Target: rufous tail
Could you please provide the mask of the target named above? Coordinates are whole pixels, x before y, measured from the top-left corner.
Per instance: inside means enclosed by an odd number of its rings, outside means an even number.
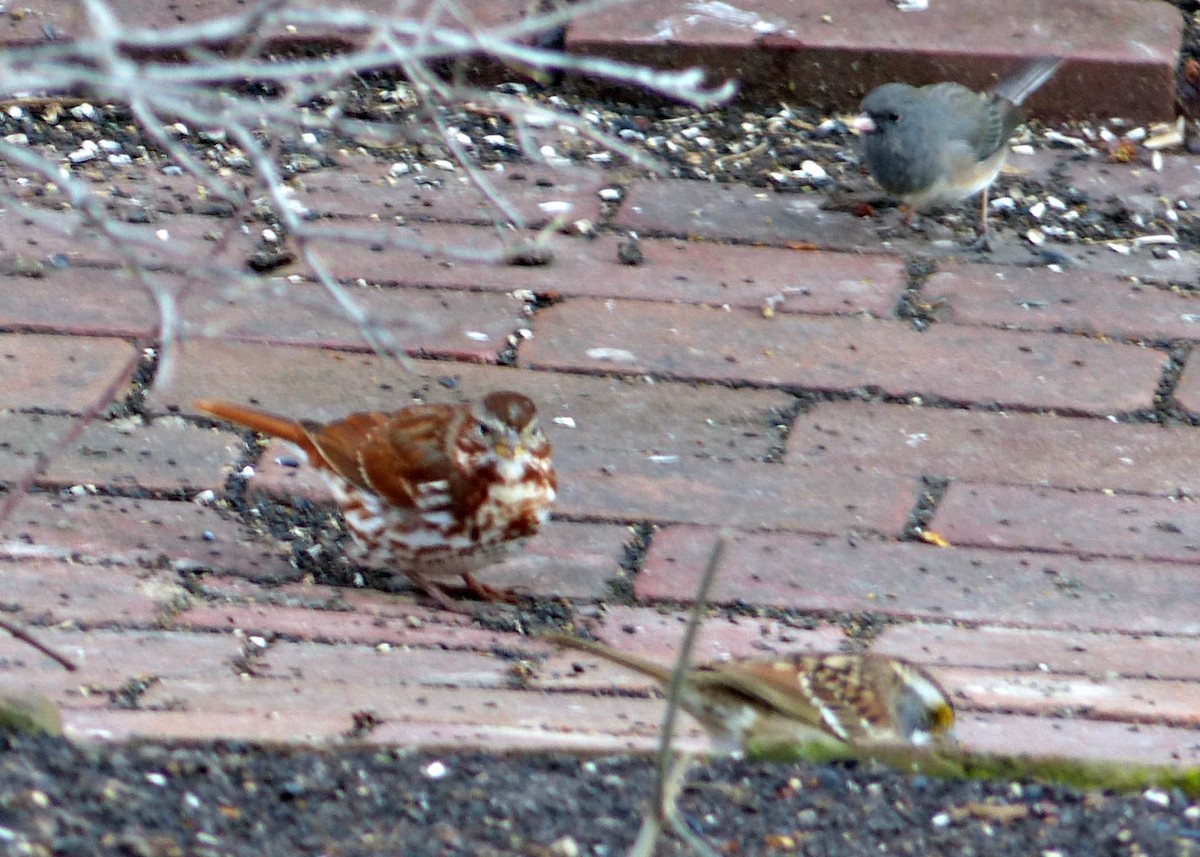
[[[569,648],[592,654],[653,678],[665,686],[670,680],[672,669],[632,654],[624,652],[601,643],[556,632],[549,632],[540,636],[548,641],[562,647]]]
[[[287,441],[298,447],[307,455],[310,462],[318,462],[323,459],[305,427],[296,421],[226,401],[218,400],[198,400],[192,403],[194,408],[222,420],[251,429],[257,432]]]

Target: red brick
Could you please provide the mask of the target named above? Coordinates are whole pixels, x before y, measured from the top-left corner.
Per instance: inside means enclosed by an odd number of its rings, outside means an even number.
[[[1194,766],[1200,762],[1200,745],[1195,741],[1195,730],[1168,726],[1091,720],[1076,718],[1053,719],[1012,714],[965,712],[959,719],[956,731],[966,745],[981,751],[1003,754],[1021,753],[1074,758]]]
[[[495,361],[499,353],[509,348],[508,336],[527,324],[523,302],[501,295],[484,295],[452,290],[378,288],[372,285],[346,285],[345,294],[397,349],[464,360]],[[309,283],[292,285],[277,279],[238,288],[212,282],[197,284],[185,292],[176,311],[184,330],[208,337],[362,350],[370,350],[357,328],[322,286]],[[0,324],[31,330],[92,335],[157,336],[158,311],[144,287],[118,273],[72,266],[35,281],[24,278],[0,278]],[[343,243],[333,258],[351,260],[349,277],[356,280],[365,275],[354,268],[353,260],[371,257],[368,252],[349,253]],[[181,294],[184,279],[162,272],[155,275],[168,291]]]
[[[371,733],[369,741],[391,746],[397,744],[437,749],[449,746],[463,746],[487,748],[489,752],[529,751],[538,752],[562,752],[592,755],[654,752],[658,747],[658,737],[643,728],[637,735],[627,731],[617,734],[588,729],[587,722],[577,723],[560,731],[517,727],[409,722],[399,723],[385,723]],[[678,750],[700,753],[714,752],[711,743],[698,727],[689,723],[685,716],[677,730],[673,746]]]
[[[476,652],[406,647],[402,650],[382,651],[375,648],[353,645],[324,645],[313,643],[274,642],[256,661],[256,678],[309,681],[318,686],[341,683],[352,675],[354,683],[413,685],[448,687],[497,687],[508,683],[511,672],[511,663],[494,655]]]
[[[78,672],[69,672],[32,648],[6,634],[0,635],[0,686],[46,694],[57,703],[73,708],[105,706],[109,701],[105,691],[118,691],[136,680],[155,680],[139,702],[149,705],[162,686],[178,679],[203,680],[207,675],[232,674],[230,665],[241,650],[240,642],[231,636],[179,634],[157,631],[94,631],[86,632],[31,629],[39,641],[72,660],[78,667]]]
[[[993,186],[992,197],[1010,195],[1023,200],[1022,210],[1049,196],[1070,197],[1072,207],[1081,207],[1075,200],[1082,200],[1082,211],[1161,223],[1167,208],[1174,209],[1183,226],[1195,218],[1195,211],[1200,202],[1200,174],[1195,171],[1192,157],[1165,154],[1161,173],[1149,167],[1150,150],[1139,149],[1133,162],[1118,165],[1109,158],[1102,142],[1091,156],[1080,156],[1075,150],[1047,149],[1010,157],[1010,165]],[[1066,276],[1052,279],[1058,287],[1071,291],[1076,278],[1089,279],[1088,274],[1163,284],[1187,281],[1200,262],[1200,255],[1185,246],[1140,245],[1128,241],[1112,242],[1131,251],[1118,253],[1107,241],[1084,242],[1051,238],[1048,248],[1069,259]],[[1057,309],[1069,319],[1108,318],[1100,313],[1125,294],[1125,289],[1110,283],[1100,294],[1079,295],[1079,311],[1071,313],[1072,306],[1058,306],[1056,293],[1051,290],[1047,308],[1032,308],[1021,325],[1030,324]],[[1038,268],[1046,261],[1023,259],[1012,247],[1003,242],[987,261]],[[1158,310],[1166,303],[1148,290],[1140,296],[1130,296],[1139,303],[1137,313]],[[992,212],[992,227],[1001,226],[1000,235],[1005,235],[1004,225],[1009,216]],[[1025,272],[1008,269],[1008,276],[1021,279]],[[1180,212],[1174,204],[1182,199],[1190,208]],[[1156,251],[1171,250],[1173,255],[1157,258]],[[1136,328],[1137,320],[1127,319],[1123,327]],[[1051,209],[1050,223],[1061,222]],[[1031,181],[1039,187],[1031,196]],[[1140,231],[1146,234],[1156,231],[1151,227]],[[1018,245],[1029,243],[1020,235]],[[1069,230],[1074,224],[1060,223]],[[950,270],[958,268],[951,261]]]
[[[825,198],[815,194],[780,193],[742,184],[669,179],[660,181],[633,181],[627,188],[625,201],[614,217],[613,225],[645,235],[685,236],[758,245],[809,245],[851,253],[878,252],[953,262],[964,255],[964,242],[969,241],[977,219],[978,204],[964,201],[956,210],[957,235],[942,224],[943,217],[923,215],[921,232],[899,224],[899,214],[888,210],[868,219],[849,212],[828,209]],[[1123,256],[1101,244],[1053,243],[1048,247],[1067,257],[1072,271],[1089,270],[1115,277],[1134,276],[1158,282],[1187,281],[1200,262],[1200,254],[1181,248],[1177,258],[1156,259],[1148,247]],[[1009,227],[1003,217],[991,213],[992,249],[986,260],[1009,266],[1044,266],[1047,259],[1018,230]],[[1073,155],[1057,151],[1037,153],[1034,157],[1013,156],[1014,168],[1020,170],[1027,162],[1048,191],[1059,192],[1060,180],[1048,178],[1051,167],[1060,169]],[[879,188],[867,178],[850,174],[839,177],[844,184],[865,196],[879,194]],[[993,195],[1001,196],[1007,187],[1003,177]],[[1093,196],[1095,207],[1105,208],[1099,196]]]
[[[1024,670],[1060,674],[1081,674],[1110,677],[1116,675],[1134,678],[1200,680],[1200,641],[1190,638],[1047,631],[1027,628],[982,627],[964,628],[959,626],[913,623],[887,627],[871,645],[871,651],[942,665]]]
[[[866,530],[899,535],[917,494],[913,480],[869,471],[847,471],[816,467],[800,469],[756,462],[716,461],[682,458],[664,463],[626,463],[596,455],[592,463],[577,467],[566,461],[559,466],[559,495],[554,512],[565,517],[626,521],[640,520],[658,523],[694,523],[826,533]]]
[[[1200,472],[1200,449],[1193,428],[1008,412],[989,412],[863,402],[823,402],[797,418],[788,437],[786,462],[803,462],[831,468],[860,467],[871,470],[973,481],[1141,492],[1166,495],[1200,493],[1189,474]]]
[[[552,521],[514,556],[481,571],[477,576],[490,586],[533,596],[596,599],[604,598],[610,591],[609,582],[620,574],[625,551],[624,544],[631,537],[625,527],[611,525]],[[339,615],[281,618],[272,611],[262,627],[277,628],[281,633],[320,636],[324,629],[338,626],[344,618]],[[226,609],[218,607],[211,614],[199,611],[205,618],[197,619],[194,612],[179,618],[185,624],[197,622],[220,625]],[[394,641],[380,626],[377,637],[367,638],[382,641]],[[319,501],[328,498],[327,492],[323,491],[312,498]],[[397,575],[397,582],[404,587],[409,585],[403,576]],[[310,623],[315,623],[310,631],[304,628]],[[368,629],[358,632],[370,634]],[[404,628],[403,621],[396,626]]]
[[[1192,413],[1200,413],[1200,371],[1194,361],[1190,360],[1186,364],[1175,391],[1175,397],[1180,405]]]
[[[290,181],[296,203],[320,215],[353,218],[370,217],[390,226],[396,218],[468,222],[488,225],[510,219],[490,203],[461,168],[451,172],[429,166],[423,171],[393,177],[388,163],[356,159],[347,164],[349,169],[325,170],[297,176]],[[613,186],[613,175],[599,170],[575,167],[556,168],[515,163],[503,165],[500,171],[484,169],[481,174],[530,226],[542,226],[558,215],[562,202],[570,206],[565,215],[568,223],[583,218],[597,223],[600,216],[600,189]],[[548,211],[543,205],[556,206]]]
[[[81,217],[73,211],[39,212],[39,216],[54,224],[35,222],[16,208],[9,212],[15,234],[10,252],[22,260],[45,262],[54,256],[50,268],[56,268],[64,261],[71,265],[108,268],[119,267],[133,260],[151,270],[166,268],[187,272],[194,278],[206,272],[215,272],[222,285],[227,285],[234,272],[244,271],[244,261],[256,245],[257,237],[242,232],[240,219],[178,214],[163,222],[143,224],[121,223],[132,237],[119,243],[120,253],[104,237],[83,225]],[[108,270],[95,276],[117,276]],[[21,277],[21,288],[28,288],[28,281]]]
[[[955,323],[985,325],[1019,329],[1062,330],[1091,334],[1099,333],[1121,338],[1155,340],[1200,338],[1200,313],[1195,313],[1195,302],[1185,294],[1113,277],[1071,270],[1057,273],[1046,269],[1004,267],[985,265],[958,265],[932,275],[922,288],[922,299],[940,306],[939,316]]]
[[[48,265],[45,275],[35,279],[21,276],[0,276],[0,325],[38,332],[63,332],[94,336],[146,337],[154,334],[159,317],[151,295],[126,272],[117,270],[100,270],[74,265],[59,269]],[[169,288],[177,288],[180,282],[170,275],[162,275]]]
[[[808,612],[866,612],[905,618],[1038,627],[1062,630],[1085,629],[1140,633],[1200,634],[1200,616],[1195,599],[1200,587],[1200,574],[1193,566],[1123,561],[1082,560],[1074,556],[933,547],[920,543],[900,543],[852,537],[830,538],[783,534],[736,534],[730,541],[710,597],[719,604],[735,600]],[[689,600],[714,544],[716,528],[671,527],[654,535],[642,572],[635,579],[635,592],[640,599]]]
[[[501,353],[509,348],[508,336],[528,325],[524,303],[504,295],[443,290],[405,289],[346,286],[345,295],[367,314],[369,320],[392,347],[414,354],[426,354],[480,362],[495,362]],[[236,300],[198,291],[184,305],[185,316],[210,337],[273,344],[301,344],[332,348],[367,351],[371,348],[354,323],[348,319],[323,286],[282,286],[283,294],[259,294]],[[343,257],[356,257],[342,248]]]
[[[356,602],[348,596],[359,594],[347,589],[347,599],[326,609],[273,604],[268,601],[253,603],[203,603],[189,607],[173,619],[173,627],[199,631],[237,631],[270,639],[278,637],[319,642],[401,646],[437,646],[461,649],[486,649],[511,643],[507,635],[484,631],[472,626],[466,617],[454,617],[412,604],[410,599],[388,593],[372,592],[363,594],[391,597],[396,603],[382,612],[348,608]]]
[[[71,559],[91,563],[101,563],[165,565],[174,569],[214,569],[262,580],[287,580],[300,576],[277,546],[248,539],[237,522],[218,515],[216,511],[187,502],[141,500],[104,496],[58,497],[35,494],[22,499],[0,537],[0,556]]]
[[[1172,498],[1150,497],[996,485],[956,483],[949,486],[929,526],[953,544],[1008,549],[1020,548],[1094,556],[1130,557],[1146,563],[1166,561],[1200,564],[1200,505]]]
[[[830,249],[861,251],[879,246],[877,228],[872,222],[845,212],[828,211],[823,208],[826,199],[818,194],[779,194],[766,189],[740,184],[713,183],[678,179],[665,179],[657,181],[636,181],[628,186],[623,204],[612,220],[615,227],[645,235],[667,235],[779,245],[797,242]]]
[[[1135,152],[1135,160],[1128,163],[1116,163],[1101,155],[1090,158],[1067,158],[1058,166],[1061,178],[1067,185],[1088,195],[1101,210],[1122,208],[1133,214],[1139,214],[1148,220],[1163,216],[1165,208],[1175,208],[1174,203],[1184,199],[1193,210],[1196,201],[1200,199],[1200,171],[1196,170],[1194,157],[1184,154],[1163,153],[1161,170],[1152,169],[1150,150],[1140,149]],[[1189,217],[1188,213],[1175,210],[1183,218]]]
[[[726,661],[731,658],[768,658],[781,653],[838,651],[847,638],[841,629],[831,624],[811,629],[791,628],[769,620],[709,617],[701,625],[689,662],[695,664]],[[598,638],[623,651],[644,656],[663,665],[674,665],[687,617],[686,612],[662,613],[644,608],[611,607],[604,614],[604,625],[591,629]],[[561,689],[647,692],[660,688],[654,680],[586,653],[551,647],[550,654],[537,668],[535,686]]]
[[[696,663],[724,660],[730,657],[769,657],[776,653],[794,651],[835,651],[847,638],[841,628],[829,623],[814,627],[796,627],[773,619],[730,616],[708,616],[701,624],[691,658]],[[591,629],[597,638],[620,649],[667,662],[675,659],[688,616],[687,610],[666,611],[655,608],[610,605],[603,611],[601,624]]]
[[[33,334],[0,334],[0,375],[3,379],[0,389],[0,406],[12,409],[32,408],[81,412],[97,404],[108,386],[115,380],[121,381],[131,376],[139,353],[128,343],[117,339],[62,337]],[[123,385],[117,387],[118,396],[124,392]]]
[[[64,709],[63,716],[65,735],[73,740],[87,742],[124,742],[138,739],[195,741],[210,740],[240,740],[267,743],[312,743],[339,740],[351,728],[352,720],[344,711],[331,714],[319,711],[310,711],[302,718],[282,715],[278,712],[243,712],[144,710],[82,710]]]
[[[4,593],[5,610],[26,625],[77,625],[90,626],[110,624],[152,626],[174,605],[187,600],[186,590],[169,575],[159,572],[111,566],[102,567],[39,559],[0,560],[0,588]]]
[[[527,394],[539,404],[542,424],[554,443],[556,460],[585,459],[597,450],[632,456],[642,463],[648,455],[701,455],[725,458],[760,458],[778,443],[777,426],[785,422],[780,415],[794,400],[783,392],[727,389],[616,378],[596,378],[439,362],[416,362],[411,376],[393,362],[368,355],[323,352],[319,350],[207,341],[189,343],[187,358],[178,365],[169,387],[152,390],[147,405],[156,410],[189,408],[193,399],[218,397],[247,402],[280,413],[313,419],[332,419],[356,410],[393,409],[410,403],[416,395],[424,401],[459,401],[478,398],[485,391],[505,387]],[[571,418],[575,427],[556,424],[554,418]]]
[[[309,710],[302,717],[293,712],[266,711],[242,712],[197,711],[68,710],[64,710],[64,732],[75,741],[126,741],[139,738],[162,740],[239,740],[285,744],[333,742],[342,743],[353,722],[349,712],[342,711],[332,714]],[[359,740],[365,743],[414,748],[486,747],[496,752],[515,751],[553,751],[591,754],[652,751],[658,744],[653,735],[615,735],[594,731],[550,731],[537,728],[411,721],[383,723]],[[709,749],[708,741],[693,731],[676,742],[680,749],[701,751]]]
[[[827,390],[878,388],[893,396],[934,396],[965,403],[972,402],[1106,414],[1149,406],[1167,355],[1149,349],[1063,336],[938,325],[919,333],[906,323],[856,318],[760,317],[745,311],[726,312],[707,308],[626,302],[604,303],[574,299],[541,311],[534,321],[534,338],[522,347],[518,361],[527,368],[639,374]]]
[[[1174,8],[1115,0],[1084,0],[1050,13],[1036,0],[950,7],[935,14],[906,12],[866,0],[845,0],[834,8],[811,0],[755,4],[751,18],[706,13],[657,0],[581,18],[568,29],[567,49],[574,52],[672,68],[704,66],[713,85],[734,77],[744,97],[755,101],[796,100],[849,109],[871,88],[886,81],[903,80],[916,84],[953,79],[978,89],[993,83],[998,73],[1047,54],[1061,54],[1069,44],[1072,62],[1030,100],[1032,112],[1050,116],[1120,115],[1167,119],[1173,115],[1175,58],[1183,24]],[[1102,79],[1120,79],[1121,86],[1099,87],[1089,84]]]
[[[343,711],[347,729],[353,712],[370,711],[385,722],[459,724],[567,731],[572,730],[600,731],[655,735],[661,718],[661,701],[650,699],[512,690],[496,686],[451,688],[399,681],[388,677],[382,666],[378,681],[359,682],[353,672],[343,671],[339,677],[322,680],[312,677],[266,677],[241,679],[228,672],[209,677],[173,682],[163,688],[172,704],[193,712],[274,713],[290,718],[300,732],[306,718],[315,712],[319,718]],[[382,656],[368,649],[369,657],[378,658],[381,664],[395,663],[409,654],[398,650]],[[333,653],[347,647],[331,647]]]
[[[9,413],[0,415],[0,481],[18,481],[34,463],[34,456],[41,451],[51,456],[48,470],[38,480],[38,485],[65,486],[85,484],[167,491],[198,487],[218,489],[224,484],[227,468],[241,455],[242,443],[233,433],[196,429],[171,416],[149,424],[111,424],[93,421],[75,444],[64,450],[54,450],[55,442],[73,427],[73,419],[46,415]]]
[[[364,278],[371,282],[477,290],[530,290],[539,294],[703,303],[760,309],[769,303],[778,311],[829,314],[869,313],[880,316],[890,315],[907,283],[901,259],[867,255],[846,255],[668,239],[642,238],[640,245],[646,261],[642,266],[623,265],[617,260],[617,245],[623,236],[603,235],[591,240],[554,235],[546,243],[554,254],[553,264],[531,267],[454,261],[441,254],[387,248],[359,253],[333,252],[330,244],[329,266],[342,279]],[[492,228],[427,223],[411,225],[413,237],[437,247],[460,248],[499,253],[503,246]]]
[[[623,572],[620,563],[625,559],[625,545],[632,537],[627,527],[613,525],[551,521],[542,531],[515,555],[487,571],[486,582],[496,587],[512,589],[516,592],[564,598],[602,599],[611,594],[611,581]]]
[[[1052,714],[1074,714],[1098,719],[1161,723],[1194,727],[1200,724],[1200,684],[1195,682],[1124,679],[1095,680],[1090,678],[1040,673],[1021,673],[959,668],[938,668],[935,672],[939,679],[956,698],[971,707],[1009,712]]]

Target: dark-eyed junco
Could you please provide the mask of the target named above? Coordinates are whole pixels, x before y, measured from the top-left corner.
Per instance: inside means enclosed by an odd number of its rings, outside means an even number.
[[[1009,138],[1022,120],[1021,103],[1057,71],[1064,59],[1051,56],[1034,61],[982,94],[950,81],[918,87],[902,83],[887,83],[876,88],[862,100],[861,113],[851,124],[864,138],[865,163],[882,188],[908,206],[912,209],[956,202],[983,191],[979,245],[988,246],[987,190],[1007,159]]]

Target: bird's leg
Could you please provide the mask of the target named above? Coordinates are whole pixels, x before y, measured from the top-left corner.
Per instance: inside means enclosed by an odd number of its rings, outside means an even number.
[[[434,582],[418,571],[412,569],[408,569],[403,572],[417,588],[434,601],[445,611],[472,616],[476,615],[468,607],[450,596],[443,587]]]
[[[979,252],[991,252],[992,248],[991,246],[988,219],[988,188],[984,187],[981,196],[980,228],[975,240],[968,245],[969,249]]]
[[[520,597],[510,589],[498,589],[482,582],[469,572],[463,572],[462,577],[467,589],[483,601],[496,602],[511,604],[519,603]]]

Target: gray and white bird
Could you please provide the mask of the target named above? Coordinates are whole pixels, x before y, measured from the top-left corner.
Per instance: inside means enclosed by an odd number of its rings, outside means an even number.
[[[986,248],[988,240],[987,203],[988,189],[1007,159],[1009,138],[1024,119],[1019,106],[1058,71],[1065,60],[1050,56],[1032,62],[982,94],[956,83],[946,82],[917,87],[902,83],[886,83],[872,90],[861,103],[861,112],[850,125],[864,137],[864,162],[880,186],[907,207],[904,220],[908,221],[914,209],[954,203],[982,192],[981,227],[978,244]]]

